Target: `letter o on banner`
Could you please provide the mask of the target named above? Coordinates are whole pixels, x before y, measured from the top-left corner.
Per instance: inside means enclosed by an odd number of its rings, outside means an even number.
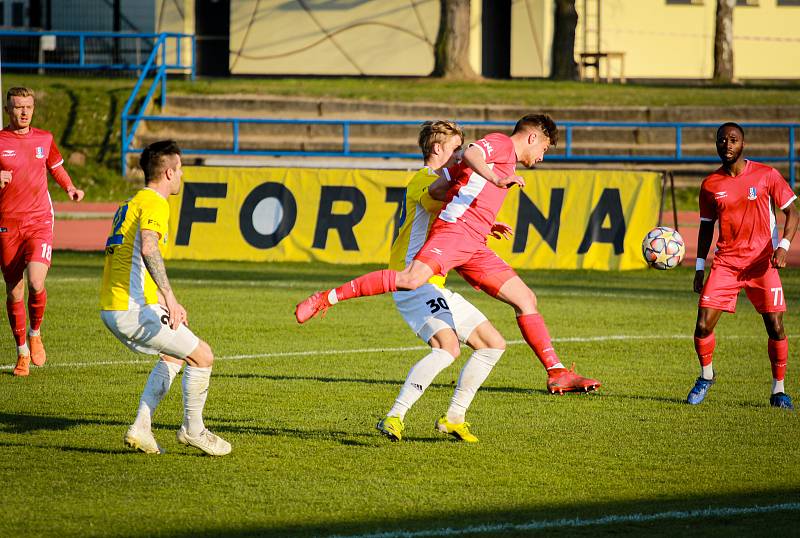
[[[260,185],[253,189],[244,201],[240,210],[240,230],[244,239],[255,248],[266,249],[274,247],[292,231],[297,218],[297,204],[293,195],[283,184],[268,182]]]

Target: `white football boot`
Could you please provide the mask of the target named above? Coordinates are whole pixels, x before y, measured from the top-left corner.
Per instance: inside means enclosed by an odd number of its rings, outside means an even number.
[[[206,429],[205,429],[196,437],[190,437],[183,424],[180,429],[176,432],[177,441],[182,444],[195,447],[208,454],[214,456],[223,456],[229,454],[232,450],[230,443]]]
[[[132,425],[127,431],[124,437],[124,442],[127,446],[148,454],[162,454],[165,452],[162,448],[156,441],[151,431],[149,430],[141,430]]]

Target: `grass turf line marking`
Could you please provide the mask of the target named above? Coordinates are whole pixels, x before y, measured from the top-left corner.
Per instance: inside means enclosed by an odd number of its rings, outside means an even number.
[[[424,345],[413,346],[335,350],[322,350],[275,352],[221,356],[215,357],[215,361],[229,361],[268,358],[341,355],[355,353],[372,353],[416,351],[430,349]],[[640,340],[691,339],[691,335],[617,335],[553,338],[552,341],[556,343],[578,343],[612,341]],[[104,366],[152,364],[153,358],[148,359],[113,361],[74,362],[62,363],[48,363],[48,367],[65,367],[70,368]],[[763,338],[760,336],[737,335],[726,336],[727,339],[742,339]],[[518,345],[525,344],[524,340],[509,340],[506,345]],[[15,364],[10,365],[0,365],[0,370],[14,370]]]
[[[504,523],[481,525],[458,528],[451,527],[416,531],[393,531],[354,535],[334,535],[330,538],[406,538],[445,537],[472,534],[498,533],[567,528],[576,528],[629,523],[642,523],[667,520],[679,520],[759,514],[786,511],[800,511],[800,503],[783,503],[763,506],[710,508],[686,511],[670,511],[648,514],[639,513],[610,515],[597,518],[587,519],[576,518],[568,519],[532,521],[520,524]]]

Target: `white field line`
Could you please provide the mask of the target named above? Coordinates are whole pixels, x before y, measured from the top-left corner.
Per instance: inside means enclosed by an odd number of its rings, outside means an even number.
[[[464,535],[532,531],[549,529],[580,528],[629,523],[642,523],[667,520],[684,520],[714,517],[727,517],[789,511],[800,511],[800,503],[784,503],[762,506],[710,508],[687,511],[669,511],[647,514],[640,513],[632,514],[618,514],[588,519],[581,518],[533,521],[519,524],[507,523],[499,523],[458,528],[443,528],[415,531],[391,531],[376,533],[353,535],[335,535],[330,538],[405,538],[446,537]]]
[[[428,349],[427,345],[378,348],[364,348],[333,350],[320,350],[275,352],[222,356],[215,357],[215,361],[228,361],[293,357],[304,357],[331,356],[349,354],[363,354],[416,351]],[[659,340],[679,339],[688,340],[692,338],[692,334],[672,335],[665,335],[613,335],[578,337],[553,338],[554,343],[578,343],[616,341]],[[47,362],[49,368],[69,368],[150,364],[154,363],[152,358],[129,360],[54,363]],[[742,339],[763,338],[760,336],[737,335],[725,336],[726,339]],[[524,340],[509,340],[506,345],[518,345],[525,344]],[[0,365],[0,370],[13,370],[15,365]]]

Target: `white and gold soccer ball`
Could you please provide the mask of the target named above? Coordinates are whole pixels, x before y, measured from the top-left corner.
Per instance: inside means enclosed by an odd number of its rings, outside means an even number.
[[[671,269],[679,265],[683,259],[685,254],[685,244],[683,239],[677,231],[671,228],[663,226],[659,226],[648,232],[643,241],[642,246],[642,251],[645,261],[652,267],[661,270]]]

